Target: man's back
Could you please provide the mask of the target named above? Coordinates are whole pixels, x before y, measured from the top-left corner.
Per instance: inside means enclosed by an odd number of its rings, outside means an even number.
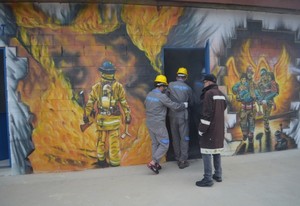
[[[189,102],[190,105],[192,102],[192,90],[184,81],[176,80],[178,81],[170,82],[170,83],[168,87],[168,94],[171,100],[175,102],[181,103],[185,102]],[[177,112],[173,110],[170,110],[169,115],[172,116],[180,116],[184,115],[184,111],[180,112]]]

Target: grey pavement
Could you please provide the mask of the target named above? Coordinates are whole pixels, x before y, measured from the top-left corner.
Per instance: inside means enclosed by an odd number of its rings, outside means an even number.
[[[195,186],[195,182],[203,178],[203,165],[201,159],[191,160],[189,168],[179,169],[174,161],[162,164],[163,168],[157,176],[144,165],[131,166],[114,168],[96,169],[72,172],[34,174],[13,176],[9,175],[7,169],[0,169],[0,206],[104,206],[146,206],[150,205],[161,206],[195,206],[207,205],[214,206],[278,206],[287,205],[296,206],[300,205],[300,182],[299,178],[300,164],[300,150],[294,148],[293,150],[237,156],[227,156],[222,158],[223,170],[223,182],[214,184],[211,188],[202,188]]]

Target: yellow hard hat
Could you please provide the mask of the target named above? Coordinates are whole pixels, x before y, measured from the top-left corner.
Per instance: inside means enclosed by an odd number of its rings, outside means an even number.
[[[163,85],[168,85],[166,76],[164,75],[157,75],[154,81],[154,82],[159,84],[157,84],[158,86]]]
[[[188,73],[186,68],[182,67],[180,67],[177,72],[177,75],[181,74],[185,76],[188,76]]]

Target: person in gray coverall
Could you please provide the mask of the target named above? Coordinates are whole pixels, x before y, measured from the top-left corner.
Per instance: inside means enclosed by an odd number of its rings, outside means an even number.
[[[166,126],[166,120],[167,108],[170,108],[176,111],[180,111],[185,110],[188,106],[188,102],[182,103],[177,103],[172,101],[165,93],[168,85],[167,79],[164,75],[158,75],[154,81],[155,85],[155,89],[154,89],[148,93],[145,101],[146,113],[146,122],[152,142],[152,159],[147,165],[148,168],[152,170],[156,174],[158,174],[161,167],[159,163],[162,157],[167,153],[169,146],[169,137],[168,132]]]
[[[188,111],[187,109],[178,112],[172,109],[170,109],[168,114],[170,123],[170,127],[172,135],[172,141],[174,152],[175,158],[177,161],[178,167],[181,169],[185,168],[189,166],[189,162],[187,161],[188,157],[189,143],[190,138],[189,137],[189,128]],[[192,105],[192,100],[193,96],[192,93],[192,89],[185,82],[187,79],[188,73],[186,68],[182,67],[178,69],[177,74],[176,81],[170,82],[169,87],[168,85],[167,93],[171,100],[178,103],[188,102],[189,105]]]

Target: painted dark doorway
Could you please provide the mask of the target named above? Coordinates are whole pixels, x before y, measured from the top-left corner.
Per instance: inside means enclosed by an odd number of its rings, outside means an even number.
[[[176,74],[179,67],[184,67],[188,69],[189,76],[188,77],[187,84],[192,88],[194,93],[195,105],[189,108],[189,122],[190,134],[189,155],[189,159],[201,158],[199,144],[197,128],[199,123],[199,100],[202,88],[203,88],[202,79],[204,74],[206,70],[205,67],[209,67],[209,63],[205,62],[210,59],[207,57],[208,49],[204,48],[164,48],[164,74],[167,76],[168,82],[175,81],[176,79]],[[174,161],[174,153],[172,145],[172,136],[170,130],[169,131],[171,141],[168,153],[167,154],[167,161]],[[169,123],[167,118],[167,125],[169,130]]]
[[[5,77],[5,52],[4,48],[0,48],[0,159],[1,163],[0,166],[9,166],[7,161],[2,161],[4,160],[8,160],[9,158],[9,145],[8,141],[7,124],[7,102],[5,97],[6,97],[6,89],[5,82],[6,84]]]

